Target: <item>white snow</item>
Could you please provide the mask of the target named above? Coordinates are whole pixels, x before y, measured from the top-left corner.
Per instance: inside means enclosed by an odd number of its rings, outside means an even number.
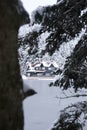
[[[38,93],[33,96],[27,98],[23,101],[24,113],[24,120],[25,118],[24,126],[24,130],[50,130],[51,126],[53,125],[55,120],[57,120],[61,110],[70,105],[79,101],[82,101],[87,100],[87,97],[81,97],[77,98],[75,97],[73,98],[61,99],[57,97],[63,97],[75,94],[73,90],[71,89],[70,89],[66,91],[62,91],[60,88],[56,87],[49,87],[48,85],[52,79],[50,80],[49,78],[45,80],[45,78],[42,80],[39,76],[37,79],[31,78],[32,79],[27,79],[27,83],[29,83],[29,87],[30,86]],[[81,92],[82,94],[82,90],[78,92],[80,93]]]
[[[38,12],[41,16],[44,10],[44,7],[42,6],[40,6],[35,9],[37,10],[32,11],[31,16],[30,14],[31,24],[35,21],[35,16],[37,12]]]
[[[43,32],[38,38],[38,46],[39,52],[40,52],[45,49],[46,45],[47,45],[46,41],[47,37],[52,33],[47,31],[45,32]]]
[[[19,28],[18,37],[20,38],[24,37],[28,32],[29,34],[29,24],[26,24],[24,25]]]
[[[82,29],[78,36],[76,37],[70,41],[66,43],[67,42],[62,43],[59,49],[59,51],[57,51],[53,54],[52,58],[53,56],[55,60],[58,64],[60,69],[63,69],[65,64],[65,62],[68,56],[69,57],[70,56],[73,51],[73,50],[80,40],[85,33],[86,32],[86,28],[87,27],[83,28]]]
[[[50,62],[52,61],[48,62],[50,61],[42,61],[41,63],[46,67],[50,67],[51,63],[52,65],[53,63],[54,67],[58,68],[58,64],[54,61]]]
[[[19,59],[20,69],[22,74],[26,74],[27,67],[28,67],[27,63],[27,59],[29,56],[28,52],[29,48],[29,45],[26,45],[22,46],[22,44],[18,50],[19,55]]]
[[[59,0],[57,3],[58,5],[64,1],[65,0]]]
[[[87,8],[85,8],[85,9],[81,11],[80,17],[82,17],[86,12],[87,14]]]
[[[44,7],[42,6],[38,6],[36,10],[34,11],[38,11],[40,15],[42,15]],[[33,13],[33,12],[32,11],[32,13]]]
[[[23,81],[28,80],[28,79],[29,78],[24,75],[22,75],[22,77]]]
[[[25,37],[26,35],[34,31],[40,32],[39,31],[41,28],[41,24],[37,24],[31,25],[27,24],[22,26],[21,26],[19,30],[18,37],[21,38]]]

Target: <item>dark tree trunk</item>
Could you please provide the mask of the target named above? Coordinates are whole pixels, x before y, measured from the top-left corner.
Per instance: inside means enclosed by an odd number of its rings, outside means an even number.
[[[17,43],[17,35],[19,26],[24,23],[28,21],[28,16],[27,14],[18,0],[1,0],[0,3],[0,130],[23,130],[23,120],[22,95],[23,97],[22,90],[22,80],[20,74],[19,66],[18,62]]]

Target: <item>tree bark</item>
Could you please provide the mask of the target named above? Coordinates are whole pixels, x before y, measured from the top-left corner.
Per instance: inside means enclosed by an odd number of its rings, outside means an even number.
[[[1,0],[0,3],[0,130],[23,130],[24,121],[23,120],[23,116],[22,97],[23,96],[22,89],[22,80],[20,74],[19,66],[18,62],[17,43],[18,42],[17,39],[18,29],[20,25],[27,22],[28,20],[28,16],[21,4],[20,5],[18,0],[4,0],[6,1]],[[23,8],[22,13],[20,10],[20,6]]]

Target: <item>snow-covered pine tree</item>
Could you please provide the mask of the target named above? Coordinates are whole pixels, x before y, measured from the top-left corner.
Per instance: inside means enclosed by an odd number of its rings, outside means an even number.
[[[86,36],[87,30],[87,1],[85,0],[58,0],[56,4],[52,6],[42,7],[38,7],[32,14],[32,18],[31,23],[28,27],[27,34],[22,38],[19,52],[21,56],[21,62],[19,62],[25,66],[26,66],[27,61],[34,59],[44,59],[45,61],[50,59],[56,61],[59,66],[58,71],[56,72],[58,75],[58,79],[53,84],[54,86],[58,86],[62,87],[66,89],[73,86],[76,92],[78,88],[87,87],[87,71],[86,73],[87,68],[86,64],[87,60],[87,50],[86,52],[87,46]],[[24,63],[22,56],[25,57],[24,55],[27,55]],[[23,51],[25,53],[20,53]],[[61,72],[62,73],[57,73],[57,72]],[[84,65],[85,62],[85,67]],[[27,67],[26,70],[27,72]]]

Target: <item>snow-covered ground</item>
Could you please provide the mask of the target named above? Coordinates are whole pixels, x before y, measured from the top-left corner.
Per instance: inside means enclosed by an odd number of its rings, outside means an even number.
[[[25,122],[24,126],[24,130],[50,130],[50,128],[53,124],[56,119],[58,119],[58,115],[60,114],[60,110],[61,110],[67,106],[72,104],[73,103],[77,103],[75,102],[87,100],[87,97],[82,97],[78,98],[72,97],[74,98],[60,99],[57,97],[65,97],[64,92],[60,88],[56,87],[49,87],[48,83],[49,84],[52,80],[53,79],[32,79],[34,78],[29,79],[27,78],[23,81],[27,83],[28,86],[28,83],[30,87],[34,89],[34,90],[38,93],[33,96],[27,98],[23,101],[24,113]],[[72,95],[74,94],[75,96],[74,92],[69,90],[66,93],[67,96]]]

